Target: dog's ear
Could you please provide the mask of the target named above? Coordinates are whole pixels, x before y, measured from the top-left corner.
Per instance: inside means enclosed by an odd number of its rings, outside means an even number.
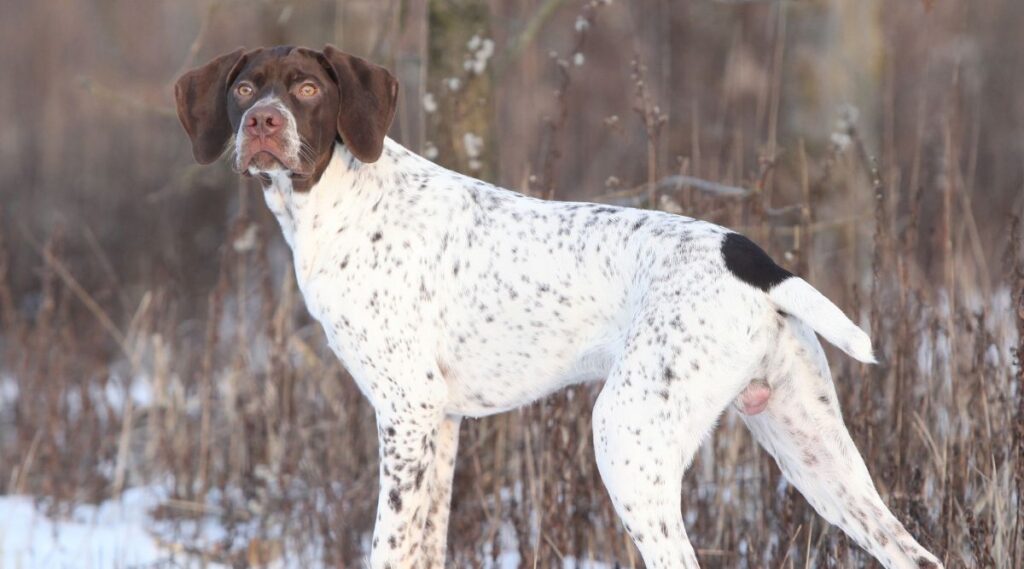
[[[175,96],[177,112],[180,121],[190,138],[194,157],[201,164],[208,164],[216,160],[223,152],[232,132],[227,111],[227,92],[231,82],[243,65],[245,58],[244,49],[240,48],[230,53],[222,55],[202,66],[184,73],[175,83]]]
[[[356,158],[365,163],[372,163],[379,159],[383,149],[384,139],[392,123],[396,111],[398,94],[398,82],[388,70],[357,57],[342,52],[328,44],[322,52],[328,64],[339,89],[339,110],[337,120],[337,131],[342,140]]]

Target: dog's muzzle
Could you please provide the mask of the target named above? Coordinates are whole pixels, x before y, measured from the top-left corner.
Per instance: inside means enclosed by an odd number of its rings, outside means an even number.
[[[298,137],[295,127],[295,122],[289,111],[277,102],[258,103],[245,112],[237,136],[237,156],[236,167],[239,172],[252,173],[281,170],[302,171],[302,166],[298,154]]]

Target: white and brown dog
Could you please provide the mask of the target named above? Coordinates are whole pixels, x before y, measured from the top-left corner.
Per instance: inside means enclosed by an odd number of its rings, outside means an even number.
[[[806,282],[781,268],[749,239],[717,225],[666,213],[592,204],[541,201],[444,169],[385,137],[396,110],[398,84],[387,70],[327,46],[323,51],[286,47],[231,52],[181,76],[175,88],[178,113],[200,163],[211,163],[234,141],[236,170],[258,177],[293,254],[297,280],[310,313],[322,324],[330,345],[376,410],[380,443],[380,495],[370,558],[373,568],[443,567],[452,477],[460,420],[514,409],[573,383],[606,380],[592,415],[597,463],[615,508],[649,568],[698,567],[679,509],[683,473],[725,409],[735,401],[752,433],[813,507],[889,568],[941,568],[939,560],[916,542],[882,501],[843,422],[827,362],[815,332],[861,362],[874,362],[869,338],[833,304]]]

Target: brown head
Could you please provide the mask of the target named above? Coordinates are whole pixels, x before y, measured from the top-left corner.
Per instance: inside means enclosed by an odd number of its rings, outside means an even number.
[[[369,164],[379,158],[396,109],[398,83],[386,69],[328,46],[321,51],[298,47],[282,46],[248,51],[240,49],[218,57],[206,64],[183,74],[175,83],[175,95],[179,119],[191,139],[195,159],[202,164],[211,163],[222,155],[233,135],[235,139],[235,169],[247,175],[289,171],[296,189],[306,189],[316,183],[329,162],[336,141],[342,142],[357,159]]]

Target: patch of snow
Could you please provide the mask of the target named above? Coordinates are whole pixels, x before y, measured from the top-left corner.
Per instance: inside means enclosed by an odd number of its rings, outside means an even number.
[[[151,379],[148,375],[140,374],[131,381],[127,391],[135,408],[141,408],[148,407],[153,402],[153,395]],[[106,384],[105,393],[105,399],[111,408],[123,411],[125,406],[126,398],[125,378],[114,374]]]
[[[18,399],[19,393],[18,385],[13,376],[4,374],[0,376],[0,408],[8,404],[12,404]]]
[[[158,504],[162,497],[160,493],[150,488],[139,488],[126,491],[120,500],[112,500],[99,505],[78,505],[65,517],[51,518],[37,508],[33,498],[26,496],[0,496],[0,567],[9,568],[61,569],[66,568],[83,569],[150,565],[169,560],[172,553],[163,549],[147,529],[150,509]]]
[[[158,486],[128,489],[121,497],[98,505],[86,504],[74,506],[69,512],[50,517],[33,497],[18,495],[0,496],[0,569],[94,569],[140,567],[170,567],[214,569],[229,567],[192,552],[217,551],[229,534],[216,516],[204,516],[194,519],[154,519],[152,513],[157,506],[167,505],[167,492]],[[264,566],[270,569],[286,569],[312,566],[310,560],[319,558],[316,543],[293,544],[285,542],[281,556]],[[253,526],[248,533],[267,533]]]

